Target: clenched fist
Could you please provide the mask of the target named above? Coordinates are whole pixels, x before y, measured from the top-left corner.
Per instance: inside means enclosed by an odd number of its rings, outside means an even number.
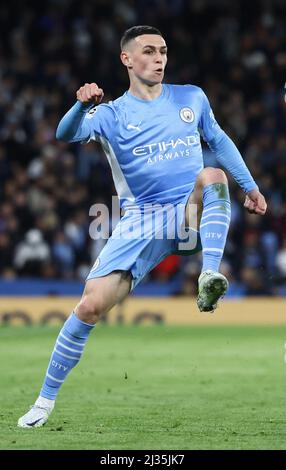
[[[91,84],[86,83],[85,85],[81,87],[77,90],[76,94],[78,101],[79,101],[84,104],[98,104],[102,101],[104,94],[103,90],[95,83],[89,83]]]
[[[244,207],[247,209],[249,213],[259,214],[260,215],[264,215],[266,211],[267,207],[264,196],[258,191],[258,190],[254,189],[253,190],[249,192],[246,196],[244,204]]]

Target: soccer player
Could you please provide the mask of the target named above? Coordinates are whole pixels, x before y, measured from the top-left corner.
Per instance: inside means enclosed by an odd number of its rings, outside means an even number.
[[[208,167],[204,169],[200,136],[207,142],[221,166],[228,170],[246,194],[244,206],[249,212],[262,215],[266,212],[266,203],[235,145],[220,127],[216,121],[208,100],[202,89],[192,85],[171,85],[162,83],[167,60],[167,46],[160,31],[150,26],[135,26],[125,32],[121,41],[121,61],[127,69],[130,81],[129,90],[116,100],[102,104],[103,90],[96,83],[87,83],[76,91],[77,102],[65,115],[59,123],[56,134],[57,139],[67,142],[85,142],[96,140],[101,143],[110,164],[123,215],[88,275],[82,298],[61,329],[52,354],[41,391],[33,407],[17,421],[20,427],[39,427],[45,423],[53,409],[57,395],[69,372],[79,362],[88,337],[101,315],[107,312],[117,303],[124,299],[148,272],[171,253],[180,253],[180,234],[176,233],[174,237],[166,237],[166,219],[162,218],[163,237],[157,237],[157,230],[153,229],[150,212],[142,210],[147,204],[171,207],[174,211],[167,211],[173,222],[186,227],[198,239],[187,252],[191,254],[202,249],[203,263],[198,282],[198,308],[204,312],[213,311],[228,288],[228,280],[219,272],[230,221],[230,201],[227,180],[224,170]],[[144,236],[132,237],[126,235],[130,226],[139,228],[143,214],[147,221]],[[188,209],[197,207],[197,218],[194,211]]]

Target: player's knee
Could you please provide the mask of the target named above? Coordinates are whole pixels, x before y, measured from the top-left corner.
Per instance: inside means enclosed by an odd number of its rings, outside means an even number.
[[[75,310],[77,315],[79,319],[87,323],[94,324],[100,319],[100,317],[104,312],[104,307],[102,299],[98,296],[94,294],[85,294],[77,306]]]
[[[227,184],[228,184],[228,182],[227,177],[225,173],[222,169],[210,167],[205,167],[202,171],[199,176],[202,186],[206,186],[210,184],[220,183]]]

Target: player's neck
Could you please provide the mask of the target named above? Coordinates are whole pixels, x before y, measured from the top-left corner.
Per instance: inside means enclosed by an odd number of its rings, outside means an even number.
[[[155,84],[157,85],[150,86],[143,84],[135,83],[131,83],[129,89],[129,93],[138,98],[143,100],[150,101],[157,98],[161,95],[162,91],[162,85],[161,83]]]

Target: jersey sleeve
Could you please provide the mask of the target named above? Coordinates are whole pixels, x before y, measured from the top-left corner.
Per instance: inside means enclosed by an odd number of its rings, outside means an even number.
[[[97,141],[102,136],[109,140],[113,132],[115,127],[118,120],[117,116],[115,112],[109,104],[101,104],[97,106],[94,106],[86,113],[83,121],[83,125],[88,129],[88,136],[82,140],[83,143],[87,143],[92,140]]]
[[[73,107],[64,115],[59,124],[56,131],[56,139],[71,143],[76,142],[88,143],[91,140],[98,140],[100,136],[102,136],[108,139],[114,129],[117,118],[115,111],[113,109],[111,104],[99,104],[101,105],[86,108],[78,100]]]
[[[210,149],[216,154],[216,158],[220,165],[228,171],[246,193],[252,190],[258,188],[239,151],[233,141],[226,135],[217,122],[215,118],[208,99],[204,92],[201,89],[203,103],[202,104],[202,109],[199,127],[200,132],[203,138],[208,144]]]
[[[202,100],[201,114],[198,127],[201,135],[203,139],[207,142],[209,142],[216,138],[223,132],[216,120],[208,99],[203,90],[201,90]]]

